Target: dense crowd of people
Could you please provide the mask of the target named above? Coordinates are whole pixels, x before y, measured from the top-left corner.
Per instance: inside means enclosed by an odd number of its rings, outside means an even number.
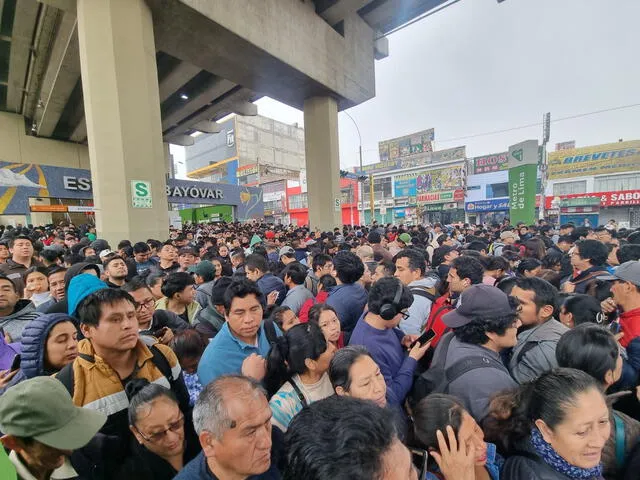
[[[508,220],[500,224],[343,226],[327,233],[293,226],[232,223],[198,224],[170,230],[168,239],[125,240],[110,246],[91,226],[0,227],[0,443],[1,479],[179,480],[206,479],[563,480],[638,479],[640,458],[640,230],[620,228],[613,220],[597,228],[567,224],[510,225]]]

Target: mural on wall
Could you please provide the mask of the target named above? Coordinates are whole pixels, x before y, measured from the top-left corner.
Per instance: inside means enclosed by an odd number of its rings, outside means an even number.
[[[31,164],[18,164],[0,161],[0,215],[26,215],[29,211],[29,198],[42,197],[91,200],[92,194],[90,170]],[[169,179],[167,185],[168,202],[179,204],[212,205],[232,205],[236,207],[236,219],[241,221],[262,218],[264,213],[262,189],[252,187],[239,187],[234,185]]]

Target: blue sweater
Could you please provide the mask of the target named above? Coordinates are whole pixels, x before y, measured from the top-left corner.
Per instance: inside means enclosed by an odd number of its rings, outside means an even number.
[[[332,288],[329,292],[329,296],[326,303],[334,308],[340,321],[342,330],[345,334],[345,338],[348,339],[363,311],[367,303],[368,295],[365,289],[359,284],[343,284]]]
[[[178,474],[173,480],[215,480],[219,477],[214,476],[208,468],[206,458],[202,452],[187,464]],[[272,461],[272,464],[267,472],[259,475],[254,475],[247,477],[247,480],[277,480],[281,478],[280,474]]]
[[[401,344],[404,333],[398,329],[379,330],[365,322],[364,313],[357,323],[350,338],[349,345],[360,345],[365,346],[378,366],[385,379],[387,387],[387,401],[392,405],[402,405],[413,383],[413,374],[417,365],[416,361],[408,356]]]

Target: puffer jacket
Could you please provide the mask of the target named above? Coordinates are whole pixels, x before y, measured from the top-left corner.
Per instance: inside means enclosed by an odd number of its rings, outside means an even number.
[[[19,383],[24,380],[40,376],[48,376],[57,372],[45,369],[45,357],[46,343],[49,335],[54,326],[62,322],[68,321],[73,323],[75,321],[71,317],[65,314],[56,313],[58,314],[45,314],[41,315],[29,322],[22,333],[21,350],[20,370],[11,381],[4,389],[0,389],[0,395],[9,388]]]
[[[22,299],[15,304],[13,313],[4,317],[0,317],[0,327],[4,332],[4,333],[9,335],[11,342],[21,342],[23,330],[29,322],[40,315],[40,313],[36,312],[34,304],[30,300]]]

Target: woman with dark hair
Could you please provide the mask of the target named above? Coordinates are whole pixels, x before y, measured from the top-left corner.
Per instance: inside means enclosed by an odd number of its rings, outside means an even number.
[[[118,480],[171,480],[191,460],[200,452],[201,448],[193,427],[189,412],[182,412],[172,391],[160,385],[151,383],[143,379],[133,379],[127,385],[125,391],[129,400],[128,416],[129,428],[133,435],[131,454],[125,461],[117,477]]]
[[[331,383],[338,396],[347,396],[372,401],[381,407],[387,406],[386,394],[387,390],[385,380],[378,366],[365,347],[352,345],[345,347],[337,352],[331,361],[328,372]]]
[[[310,323],[314,323],[320,327],[327,341],[332,343],[336,348],[336,349],[344,348],[344,336],[341,330],[340,320],[338,318],[336,310],[332,307],[324,303],[320,303],[313,306],[309,311],[308,320]]]
[[[516,269],[517,276],[527,278],[531,277],[535,277],[539,274],[542,269],[542,264],[539,259],[533,258],[523,258],[519,263]]]
[[[294,326],[282,336],[277,338],[266,357],[267,367],[264,383],[270,398],[270,404],[273,414],[271,423],[285,433],[292,418],[308,404],[332,396],[333,390],[327,372],[331,360],[336,351],[332,343],[326,341],[321,329],[315,324],[307,323]]]
[[[443,441],[447,427],[451,427],[459,445],[464,445],[469,448],[475,460],[474,467],[475,479],[487,479],[498,480],[500,476],[500,469],[504,461],[497,453],[495,445],[484,441],[484,433],[474,419],[465,409],[458,399],[450,395],[438,394],[431,394],[420,401],[413,411],[413,425],[415,439],[419,442],[421,447],[426,449],[436,461],[438,468],[431,468],[425,479],[434,480],[443,478],[455,480],[448,469],[456,466],[443,463],[439,445]],[[442,439],[438,440],[438,431],[442,434]]]
[[[552,480],[602,480],[602,453],[611,431],[609,409],[600,385],[593,377],[583,371],[565,368],[559,368],[543,374],[534,381],[521,385],[518,389],[498,395],[492,402],[490,416],[484,424],[486,436],[500,446],[507,458],[501,474],[504,479]]]
[[[538,260],[542,260],[546,254],[546,249],[543,241],[534,237],[533,239],[526,240],[523,244],[525,248],[524,254],[524,258],[534,258]]]
[[[567,297],[562,304],[560,308],[559,319],[563,324],[570,328],[586,323],[604,324],[606,317],[601,310],[600,303],[592,296],[584,294],[575,294]]]
[[[207,345],[207,341],[199,332],[194,329],[187,329],[176,333],[169,345],[176,355],[182,369],[185,384],[189,393],[190,401],[190,405],[193,406],[203,388],[197,373],[197,367]]]
[[[576,327],[563,335],[558,342],[556,350],[556,358],[560,367],[574,368],[585,372],[595,379],[607,390],[621,379],[623,372],[623,360],[620,352],[620,348],[613,334],[604,327],[591,323],[585,323]],[[625,457],[632,449],[640,434],[640,422],[620,412],[612,410],[610,420],[612,427],[610,436],[604,448],[602,456],[604,478],[617,478],[624,465]]]
[[[195,281],[190,273],[184,272],[175,272],[168,275],[163,281],[161,289],[164,297],[156,302],[156,310],[167,310],[176,314],[188,324],[192,324],[202,308],[199,303],[195,301],[196,296]]]

